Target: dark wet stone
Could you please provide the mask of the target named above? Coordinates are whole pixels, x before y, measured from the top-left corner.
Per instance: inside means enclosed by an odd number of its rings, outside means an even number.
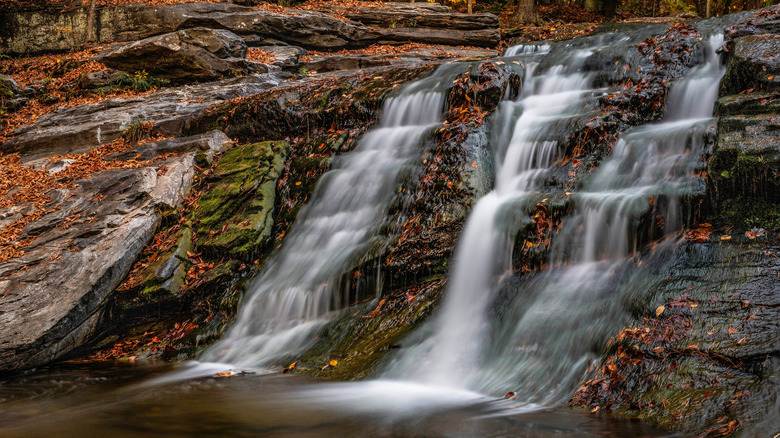
[[[722,95],[738,94],[746,90],[765,91],[777,91],[780,87],[780,35],[756,35],[742,37],[734,40],[727,72],[722,81],[721,90]]]
[[[729,27],[726,31],[726,36],[729,40],[749,35],[780,34],[780,6],[773,6],[768,8],[760,10],[745,20],[733,26]]]

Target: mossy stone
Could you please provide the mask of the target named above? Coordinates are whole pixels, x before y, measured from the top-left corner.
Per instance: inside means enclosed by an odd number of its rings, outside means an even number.
[[[237,147],[227,152],[220,161],[210,179],[211,187],[201,198],[192,216],[194,220],[199,238],[197,249],[210,256],[219,257],[227,255],[233,258],[249,262],[270,238],[274,221],[273,216],[276,197],[276,183],[284,167],[289,151],[289,144],[282,141],[268,141]]]

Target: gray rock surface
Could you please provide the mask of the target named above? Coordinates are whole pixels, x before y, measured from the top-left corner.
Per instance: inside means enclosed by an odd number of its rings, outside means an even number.
[[[153,76],[179,83],[195,81],[205,81],[245,74],[253,68],[245,59],[247,50],[247,46],[243,39],[229,31],[197,27],[148,38],[128,44],[119,45],[102,52],[93,58],[111,68],[128,72],[144,71]]]
[[[429,7],[421,3],[393,3],[387,2],[388,7],[342,8],[330,8],[326,10],[341,12],[348,19],[359,22],[367,26],[387,28],[398,27],[432,28],[443,29],[455,29],[465,31],[470,31],[484,29],[497,29],[499,25],[498,17],[490,13],[473,14],[453,13],[449,8],[435,4]]]
[[[100,8],[96,18],[97,39],[98,43],[136,41],[150,37],[195,27],[229,30],[243,37],[252,37],[262,41],[273,39],[306,48],[331,50],[362,47],[379,41],[437,43],[447,41],[460,45],[494,46],[499,36],[496,17],[489,14],[466,15],[446,13],[450,9],[439,6],[423,7],[417,4],[412,13],[405,9],[400,13],[404,18],[391,28],[393,12],[383,11],[383,18],[373,18],[372,25],[385,22],[388,28],[376,29],[352,20],[341,20],[317,11],[292,10],[284,14],[227,3],[188,3],[171,5],[151,6],[140,4]],[[56,10],[52,8],[45,10],[0,13],[0,45],[7,53],[16,54],[73,50],[81,46],[86,32],[87,13],[85,8]],[[373,13],[368,11],[354,17],[367,20]]]
[[[749,209],[748,202],[759,202],[753,210],[766,210],[769,217],[769,209],[759,204],[765,201],[772,205],[780,200],[780,101],[780,35],[750,35],[737,38],[731,42],[732,48],[728,63],[728,69],[721,84],[721,93],[727,95],[720,98],[716,106],[716,113],[718,117],[716,140],[709,166],[709,177],[713,187],[712,199],[720,206],[739,204],[744,209]]]
[[[15,95],[19,93],[19,89],[17,84],[11,77],[6,75],[0,74],[0,98],[11,98]]]
[[[53,200],[47,207],[56,210],[27,225],[20,238],[36,236],[30,245],[24,247],[24,256],[0,263],[0,346],[0,370],[18,370],[32,368],[52,361],[79,347],[93,334],[106,303],[152,236],[159,221],[159,208],[179,204],[192,184],[194,173],[194,159],[196,152],[212,154],[225,148],[231,142],[222,133],[214,132],[191,138],[145,144],[138,150],[147,156],[160,155],[176,149],[184,153],[148,167],[107,170],[75,182],[73,189],[59,189],[50,193]],[[18,216],[25,206],[17,206],[14,211],[0,211],[0,218]]]
[[[78,86],[82,89],[91,89],[109,86],[119,78],[123,74],[118,71],[112,71],[100,70],[102,71],[91,72],[81,76],[78,80]]]
[[[107,100],[97,104],[90,104],[67,108],[60,108],[39,118],[35,123],[21,127],[12,133],[15,137],[0,145],[0,153],[20,153],[22,161],[29,161],[55,155],[84,152],[96,146],[110,142],[121,136],[123,131],[137,121],[153,121],[155,131],[173,136],[180,135],[188,119],[202,114],[212,105],[219,102],[258,93],[277,85],[280,80],[268,74],[235,78],[187,87],[162,89],[151,94],[124,99],[116,98]]]
[[[492,56],[499,56],[500,52],[487,49],[463,49],[446,46],[417,48],[400,54],[389,54],[367,55],[360,54],[350,55],[336,55],[312,57],[308,60],[300,61],[299,67],[309,71],[318,73],[342,70],[362,69],[381,66],[434,62],[453,59]]]

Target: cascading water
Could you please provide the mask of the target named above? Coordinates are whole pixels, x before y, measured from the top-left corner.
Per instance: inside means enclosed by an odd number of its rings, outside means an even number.
[[[590,77],[581,71],[584,61],[596,48],[575,51],[545,72],[536,74],[537,63],[528,62],[521,100],[517,102],[503,102],[497,113],[495,124],[501,132],[512,132],[512,136],[498,145],[499,165],[494,189],[478,201],[467,221],[455,254],[455,265],[451,271],[442,311],[435,320],[435,334],[397,359],[387,372],[388,376],[447,386],[473,388],[472,379],[479,374],[477,369],[483,343],[488,334],[487,308],[491,301],[491,292],[499,274],[511,267],[511,235],[504,230],[496,227],[501,215],[524,200],[529,193],[537,190],[558,153],[558,138],[563,134],[562,125],[583,110],[590,84]],[[537,50],[523,50],[519,53],[537,54]]]
[[[523,45],[518,45],[512,46],[506,49],[503,56],[508,57],[531,54],[542,54],[549,53],[551,48],[550,44],[543,44],[533,45],[535,44]]]
[[[252,281],[237,320],[224,339],[205,352],[202,359],[209,362],[223,362],[239,367],[262,366],[304,349],[311,343],[317,330],[332,317],[333,311],[341,308],[337,283],[340,275],[371,246],[372,233],[382,221],[400,172],[411,158],[421,153],[420,145],[427,133],[439,123],[444,108],[445,96],[442,87],[463,69],[454,64],[441,67],[430,77],[413,83],[385,102],[378,127],[367,133],[354,151],[334,160],[333,169],[322,176],[310,202],[302,212],[289,233],[282,248],[267,263],[261,275]]]
[[[619,140],[610,158],[603,162],[581,193],[572,195],[576,211],[557,239],[563,249],[553,250],[551,263],[557,266],[533,277],[498,316],[488,317],[501,271],[510,267],[511,237],[501,224],[502,209],[522,209],[524,203],[537,202],[540,185],[556,155],[555,127],[582,102],[588,91],[588,77],[579,72],[577,58],[584,59],[593,51],[581,51],[543,74],[526,77],[524,98],[515,104],[507,102],[496,117],[498,128],[512,119],[511,106],[519,106],[522,112],[515,122],[511,140],[497,149],[503,155],[493,191],[480,200],[469,217],[457,249],[442,309],[435,317],[432,336],[398,356],[388,367],[387,376],[458,387],[495,395],[515,391],[525,401],[551,405],[565,401],[588,368],[597,358],[595,345],[619,327],[623,303],[611,293],[630,276],[631,234],[643,217],[651,216],[667,235],[680,229],[679,199],[704,192],[703,182],[694,173],[703,166],[701,157],[720,78],[724,72],[715,51],[723,42],[722,34],[709,39],[705,62],[672,88],[668,103],[668,114],[664,122],[635,129]]]

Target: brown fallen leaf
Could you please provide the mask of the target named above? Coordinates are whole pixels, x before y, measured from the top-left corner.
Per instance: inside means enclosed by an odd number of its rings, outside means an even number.
[[[661,305],[656,310],[656,317],[660,316],[664,311],[665,310],[665,306]]]

